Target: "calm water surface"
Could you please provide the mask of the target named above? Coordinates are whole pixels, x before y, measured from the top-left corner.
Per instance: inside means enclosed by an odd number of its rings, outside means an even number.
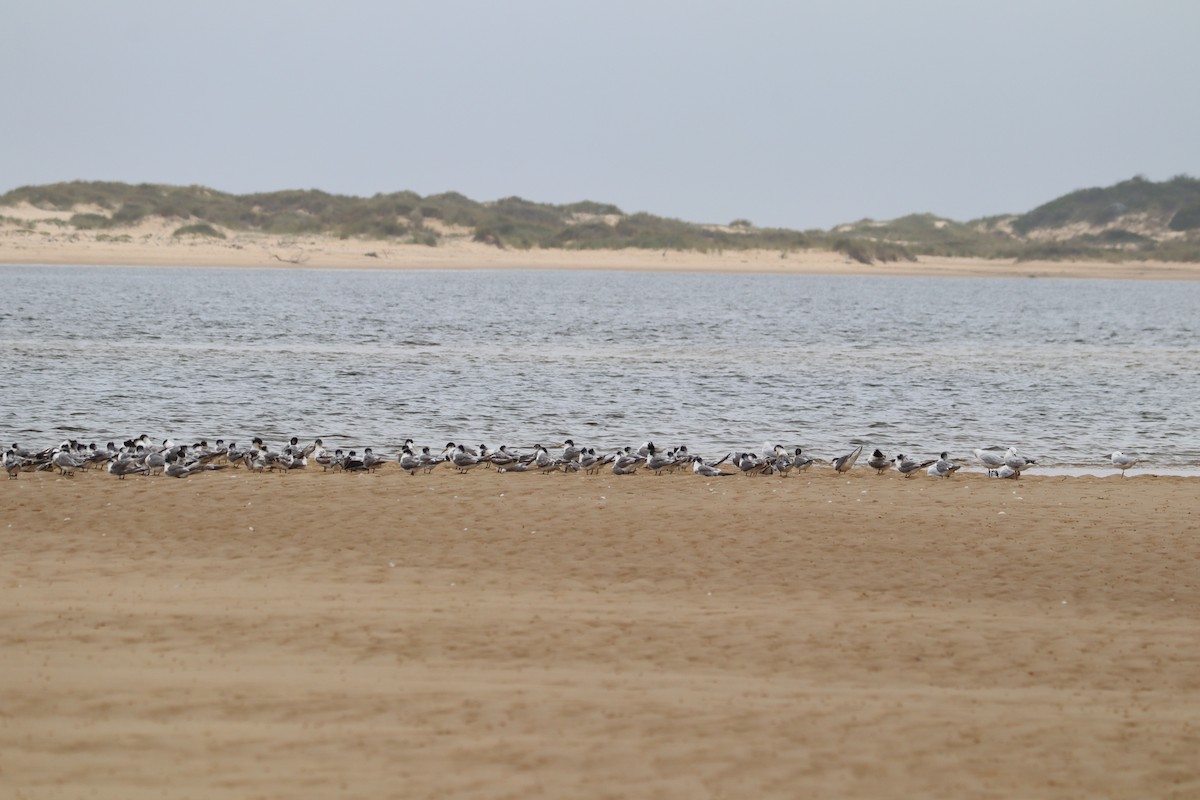
[[[1012,446],[1050,468],[1106,467],[1104,455],[1117,448],[1143,456],[1149,471],[1200,471],[1200,282],[838,277],[519,271],[417,272],[0,266],[0,441],[43,447],[67,437],[100,442],[137,436],[282,441],[291,436],[393,451],[406,437],[438,447],[449,440],[525,446],[569,437],[600,449],[652,440],[712,455],[777,442],[828,458],[859,444],[923,456],[945,450],[966,459],[974,447]]]

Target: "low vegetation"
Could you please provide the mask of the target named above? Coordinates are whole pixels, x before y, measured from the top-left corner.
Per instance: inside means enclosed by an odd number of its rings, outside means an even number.
[[[553,205],[512,197],[482,203],[453,192],[424,196],[406,191],[363,198],[303,190],[234,195],[199,186],[77,182],[21,187],[0,196],[0,208],[28,203],[40,209],[76,213],[55,223],[79,230],[106,231],[126,229],[148,219],[179,220],[174,236],[226,237],[224,232],[258,232],[290,236],[312,234],[437,246],[448,237],[468,238],[502,248],[643,249],[719,252],[751,249],[836,251],[853,260],[869,263],[913,260],[922,255],[1011,259],[1165,260],[1200,261],[1200,180],[1181,175],[1159,184],[1137,177],[1110,187],[1078,190],[1024,213],[960,222],[920,213],[884,222],[864,220],[825,231],[758,228],[746,219],[736,219],[727,225],[701,225],[641,212],[627,213],[614,205],[590,201]]]

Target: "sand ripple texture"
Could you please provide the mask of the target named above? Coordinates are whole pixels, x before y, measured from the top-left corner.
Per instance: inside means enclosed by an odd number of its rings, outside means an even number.
[[[178,481],[35,473],[0,484],[0,782],[11,797],[186,798],[302,797],[623,798],[1196,797],[1200,792],[1200,675],[1200,502],[1191,477],[1061,478],[1031,475],[1017,483],[968,474],[940,482],[825,470],[783,480],[470,473],[253,475],[227,470]]]

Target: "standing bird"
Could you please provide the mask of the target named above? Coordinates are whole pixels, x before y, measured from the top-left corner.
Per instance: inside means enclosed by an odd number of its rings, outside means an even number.
[[[862,445],[860,445],[849,453],[835,458],[833,462],[833,468],[839,473],[844,473],[850,470],[861,453],[862,449]]]
[[[977,459],[980,460],[987,470],[989,475],[994,475],[997,470],[1004,466],[1005,462],[1004,456],[994,452],[980,449],[975,449],[973,452]]]
[[[1010,447],[1005,454],[1004,461],[1005,465],[1019,473],[1030,466],[1036,464],[1036,461],[1024,457],[1017,454],[1014,448]]]
[[[877,474],[882,474],[892,465],[892,459],[887,458],[881,450],[875,449],[871,456],[867,461],[867,465],[877,471]]]
[[[919,470],[923,469],[935,464],[936,460],[930,460],[922,462],[917,462],[908,458],[903,454],[899,454],[896,459],[896,468],[905,478],[909,478]]]
[[[3,463],[4,467],[9,479],[17,479],[20,470],[25,463],[25,461],[13,448],[6,451]]]
[[[1114,451],[1110,457],[1112,465],[1120,470],[1123,478],[1125,475],[1125,471],[1138,463],[1138,459],[1134,457],[1126,455],[1120,451]]]

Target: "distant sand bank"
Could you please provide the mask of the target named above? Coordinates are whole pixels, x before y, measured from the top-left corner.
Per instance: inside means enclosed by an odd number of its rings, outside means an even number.
[[[133,228],[102,231],[78,230],[63,225],[72,213],[43,211],[26,205],[0,208],[0,216],[26,224],[0,223],[0,264],[172,266],[193,267],[299,267],[329,269],[561,269],[835,275],[884,275],[973,277],[1094,278],[1200,280],[1200,264],[1133,262],[1118,264],[1078,262],[1014,262],[977,259],[922,257],[919,262],[864,265],[832,252],[731,251],[702,253],[689,251],[504,249],[471,241],[467,235],[449,235],[437,247],[317,236],[291,237],[229,232],[226,239],[172,236],[180,221],[152,220]]]
[[[13,797],[288,797],[957,798],[1194,797],[1200,794],[1200,500],[1196,479],[1152,477],[991,479],[971,474],[944,481],[816,470],[799,477],[700,479],[690,475],[501,475],[489,471],[409,477],[394,467],[376,475],[211,473],[182,480],[26,474],[0,485],[0,783]]]

